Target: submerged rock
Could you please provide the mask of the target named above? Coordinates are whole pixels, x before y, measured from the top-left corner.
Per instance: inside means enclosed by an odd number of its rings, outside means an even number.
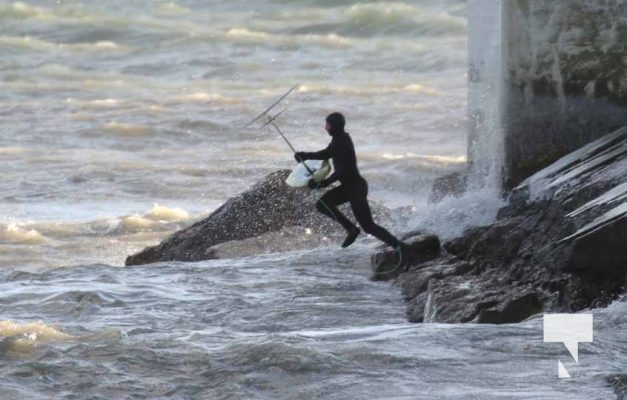
[[[166,261],[200,261],[210,259],[240,257],[276,251],[286,251],[323,244],[328,240],[340,242],[344,234],[343,227],[317,212],[314,205],[321,192],[289,187],[284,182],[290,171],[282,170],[269,175],[246,191],[230,199],[207,217],[186,228],[174,233],[159,244],[127,257],[126,266]],[[375,204],[372,211],[376,218],[385,218],[388,210]],[[352,216],[345,206],[340,208]]]
[[[623,400],[627,399],[627,374],[613,374],[608,377],[607,380],[610,385],[614,387],[615,393],[618,395],[617,400]]]
[[[438,257],[411,267],[410,271],[399,276],[397,281],[407,301],[407,316],[410,321],[505,323],[519,322],[538,312],[568,312],[607,305],[624,291],[627,274],[627,152],[627,128],[623,128],[566,156],[527,179],[511,193],[510,205],[499,211],[499,219],[490,226],[470,229],[461,237],[444,243],[442,252]],[[384,264],[383,260],[373,258],[373,266]]]

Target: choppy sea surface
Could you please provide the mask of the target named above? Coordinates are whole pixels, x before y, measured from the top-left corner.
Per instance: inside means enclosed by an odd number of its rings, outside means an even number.
[[[244,125],[297,82],[301,86],[287,98],[278,124],[297,150],[317,150],[328,144],[323,119],[331,111],[343,111],[357,148],[360,168],[370,184],[372,198],[395,210],[394,234],[417,228],[451,238],[465,227],[492,221],[500,201],[487,189],[434,205],[426,203],[433,178],[462,168],[466,160],[466,3],[460,0],[403,2],[270,0],[250,1],[0,1],[0,329],[0,383],[2,399],[46,398],[305,399],[612,399],[606,376],[625,369],[625,306],[622,302],[595,313],[595,342],[581,344],[578,366],[560,343],[543,343],[541,317],[514,326],[410,324],[405,321],[403,300],[397,288],[368,280],[372,239],[360,239],[351,249],[339,250],[335,244],[304,250],[190,264],[172,263],[123,268],[124,258],[201,217],[274,170],[293,167],[291,151],[274,131]],[[574,377],[568,380],[556,378],[558,357]]]

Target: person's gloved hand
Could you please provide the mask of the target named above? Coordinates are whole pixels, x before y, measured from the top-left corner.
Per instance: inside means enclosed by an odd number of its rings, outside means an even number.
[[[305,161],[304,152],[296,152],[294,155],[295,160],[299,163],[303,161]]]
[[[320,182],[316,182],[313,178],[308,181],[308,185],[309,189],[315,190],[320,188],[321,187]]]

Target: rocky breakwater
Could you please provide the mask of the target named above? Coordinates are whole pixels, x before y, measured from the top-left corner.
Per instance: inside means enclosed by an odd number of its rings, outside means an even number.
[[[240,257],[266,253],[295,250],[339,243],[345,234],[342,227],[316,211],[314,204],[320,194],[305,188],[291,188],[284,183],[290,171],[282,170],[270,174],[249,189],[230,199],[208,216],[188,227],[176,232],[157,245],[145,249],[126,258],[126,266],[168,261],[199,261],[211,259]],[[389,216],[388,210],[381,206],[373,205],[373,212],[376,219],[384,219]],[[347,211],[345,206],[339,209]]]
[[[440,245],[436,238],[423,234],[408,238],[416,250],[423,249],[422,259],[406,273],[395,270],[393,253],[378,252],[372,258],[375,279],[395,278],[407,302],[407,318],[414,322],[445,322],[514,323],[540,312],[572,312],[594,307],[602,307],[620,297],[625,291],[627,266],[627,127],[595,141],[564,157],[528,178],[509,194],[509,205],[501,210],[495,224],[467,230],[463,236]]]

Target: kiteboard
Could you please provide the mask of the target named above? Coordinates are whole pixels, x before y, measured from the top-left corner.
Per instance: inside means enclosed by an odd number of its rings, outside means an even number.
[[[293,187],[304,187],[308,185],[309,180],[313,178],[317,183],[327,177],[331,169],[330,163],[326,160],[306,160],[306,161],[299,163],[292,171],[286,180],[286,185]]]

